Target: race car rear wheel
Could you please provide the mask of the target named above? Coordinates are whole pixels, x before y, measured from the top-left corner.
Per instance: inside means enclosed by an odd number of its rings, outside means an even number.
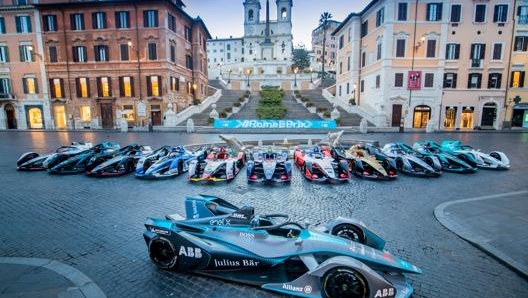
[[[363,231],[358,227],[352,224],[341,224],[339,225],[338,225],[332,229],[331,234],[336,236],[360,243],[365,244],[365,237]]]
[[[322,279],[322,293],[324,298],[364,298],[369,297],[369,289],[366,281],[362,275],[354,269],[345,267],[338,267],[340,268],[335,268],[325,273]]]
[[[151,241],[149,245],[149,255],[153,262],[159,267],[165,269],[170,269],[174,268],[177,263],[178,258],[174,247],[172,243],[168,239],[160,237]]]
[[[182,174],[183,172],[183,162],[180,160],[178,163],[177,169],[178,171],[178,175]]]

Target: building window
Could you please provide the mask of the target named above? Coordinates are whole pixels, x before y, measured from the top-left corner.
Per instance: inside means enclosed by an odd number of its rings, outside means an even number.
[[[361,80],[360,83],[360,92],[363,93],[364,91],[364,87],[365,83],[364,85],[364,80]]]
[[[176,32],[176,17],[173,15],[169,13],[168,14],[168,29],[174,32]]]
[[[61,78],[56,78],[54,79],[50,79],[50,87],[51,97],[54,98],[64,98],[64,86],[63,79]]]
[[[5,63],[9,62],[9,52],[7,46],[0,46],[0,63]]]
[[[440,21],[442,18],[442,4],[441,2],[439,3],[427,3],[426,20],[429,21]]]
[[[188,55],[186,55],[186,68],[191,69],[193,69],[193,65],[192,56]]]
[[[444,88],[456,88],[457,82],[457,73],[444,73],[443,89]]]
[[[184,30],[185,38],[187,41],[192,42],[192,31],[190,27],[186,26],[185,26]]]
[[[365,67],[366,63],[366,53],[364,50],[361,55],[361,66],[364,67]]]
[[[115,16],[116,28],[120,29],[129,28],[130,28],[130,16],[129,11],[117,11],[116,13],[115,11]]]
[[[446,60],[458,60],[459,58],[460,48],[460,44],[447,44],[446,47]]]
[[[493,49],[492,60],[502,60],[502,43],[494,43],[493,45]]]
[[[511,74],[511,78],[510,87],[518,88],[522,88],[524,87],[524,83],[525,71],[513,71]]]
[[[161,77],[157,76],[147,76],[147,96],[161,96]]]
[[[92,28],[95,29],[104,29],[107,27],[106,20],[106,13],[104,12],[95,12],[93,13],[92,14]]]
[[[16,25],[16,32],[19,33],[32,33],[31,20],[29,16],[17,16],[15,17]]]
[[[516,36],[515,38],[514,47],[514,51],[527,51],[528,47],[528,36]]]
[[[253,21],[254,17],[254,12],[251,8],[248,12],[248,21]]]
[[[479,89],[481,88],[481,84],[482,74],[480,73],[470,73],[468,76],[468,89]]]
[[[486,10],[486,4],[477,4],[475,7],[475,11],[474,22],[479,23],[485,22]]]
[[[430,58],[434,58],[436,55],[436,40],[434,39],[429,39],[431,40],[427,40],[427,46],[426,57]]]
[[[120,44],[120,55],[121,61],[129,61],[130,57],[129,56],[129,48],[130,48],[128,44]]]
[[[507,22],[508,9],[508,5],[504,4],[499,4],[501,5],[495,5],[494,9],[494,13],[493,22],[496,23],[503,23]]]
[[[425,73],[424,84],[424,88],[433,88],[434,86],[434,74],[432,73]]]
[[[107,45],[95,45],[94,48],[95,61],[99,61],[97,62],[104,61],[109,61],[109,49]]]
[[[344,35],[341,35],[339,38],[339,49],[342,49],[344,45]]]
[[[98,77],[97,80],[98,96],[101,97],[112,97],[111,81],[109,77]]]
[[[400,21],[406,21],[407,19],[407,3],[398,3],[398,11],[397,20]]]
[[[119,77],[120,96],[123,97],[133,97],[134,95],[134,78],[129,76]]]
[[[33,58],[34,54],[33,50],[33,46],[29,45],[22,45],[20,46],[19,47],[20,61],[23,62],[33,62],[34,60]]]
[[[361,37],[363,37],[367,35],[368,33],[368,21],[366,21],[361,24]]]
[[[123,112],[123,117],[126,121],[131,122],[135,121],[134,110],[134,105],[123,105],[123,109],[122,114]]]
[[[23,90],[24,94],[37,94],[38,92],[38,88],[37,79],[33,77],[27,77],[29,78],[24,78],[22,79],[23,85]]]
[[[396,57],[405,57],[405,48],[406,40],[404,39],[397,39],[396,42]]]
[[[148,28],[149,27],[158,27],[158,11],[156,10],[146,10],[143,12],[144,26],[144,27]]]
[[[0,78],[0,97],[5,98],[10,97],[11,95],[11,86],[10,79],[8,78]]]
[[[403,87],[403,82],[404,74],[402,73],[395,73],[395,76],[394,87]]]
[[[524,25],[528,24],[528,6],[518,6],[517,12],[517,16],[518,24],[524,24]],[[5,34],[5,31],[4,32]]]
[[[5,34],[6,32],[5,21],[4,17],[0,16],[0,34]]]
[[[179,91],[180,89],[180,83],[179,78],[175,77],[170,77],[170,89],[173,91]]]
[[[90,97],[89,86],[89,79],[85,77],[80,77],[82,78],[76,78],[76,85],[77,97],[82,98],[86,98]]]
[[[75,13],[70,15],[71,30],[77,30],[75,31],[83,30],[85,29],[84,20],[84,15],[81,13]]]
[[[453,4],[452,6],[451,4],[451,9],[450,22],[453,23],[459,23],[461,20],[461,4]]]
[[[351,67],[351,58],[349,55],[347,58],[347,71],[350,71]]]
[[[472,60],[471,65],[471,67],[482,67],[481,63],[485,56],[485,44],[477,43],[475,43],[471,45],[471,50],[470,59]]]
[[[151,60],[157,60],[157,47],[156,43],[148,43],[148,59]]]
[[[377,48],[376,59],[379,60],[382,58],[382,44],[381,42],[377,44]]]
[[[376,27],[382,26],[380,25],[384,23],[384,8],[382,8],[378,10],[376,14]]]
[[[500,73],[490,73],[488,79],[488,88],[491,89],[500,89],[501,87],[501,82],[502,74]]]
[[[90,122],[92,121],[91,114],[91,110],[90,105],[81,105],[80,108],[80,115],[81,121],[86,122]]]
[[[49,56],[49,62],[55,63],[59,61],[58,60],[57,47],[55,46],[51,46],[48,48]]]
[[[381,79],[380,75],[376,75],[375,80],[375,88],[378,89],[380,88]]]
[[[56,15],[45,15],[42,17],[43,21],[43,30],[46,32],[56,32],[57,30],[57,19]]]
[[[170,61],[174,63],[176,63],[176,47],[173,45],[171,45],[170,48]]]

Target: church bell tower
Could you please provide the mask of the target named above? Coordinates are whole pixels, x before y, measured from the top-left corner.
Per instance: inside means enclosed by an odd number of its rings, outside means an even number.
[[[245,13],[244,22],[244,36],[251,36],[259,33],[257,28],[260,21],[260,13],[261,5],[259,0],[245,0],[244,4],[244,15]]]

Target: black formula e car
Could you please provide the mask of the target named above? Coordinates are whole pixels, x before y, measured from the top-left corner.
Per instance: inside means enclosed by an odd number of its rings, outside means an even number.
[[[150,146],[132,144],[118,150],[111,152],[96,155],[91,158],[86,165],[85,174],[94,177],[112,177],[121,176],[133,172],[136,168],[139,159],[153,151]]]
[[[53,162],[54,166],[48,167],[48,173],[53,174],[61,175],[70,174],[78,174],[84,172],[88,163],[92,157],[99,154],[103,154],[115,151],[119,149],[120,145],[116,143],[112,142],[105,141],[96,145],[91,148],[73,156],[69,156],[64,154],[59,154],[54,157],[61,161],[57,163]]]
[[[46,170],[51,167],[57,164],[62,160],[65,160],[80,153],[93,147],[92,143],[86,142],[72,142],[71,144],[66,146],[62,146],[56,149],[53,153],[45,154],[40,154],[36,152],[27,152],[21,155],[17,162],[17,170],[22,171],[39,171]]]
[[[411,296],[414,287],[406,280],[405,273],[423,273],[418,267],[393,255],[379,247],[370,246],[325,232],[326,226],[321,229],[308,227],[292,220],[287,214],[272,214],[256,215],[252,207],[246,206],[229,213],[235,206],[228,203],[222,203],[217,197],[203,197],[188,200],[186,213],[189,218],[178,215],[170,215],[165,219],[147,218],[145,224],[146,230],[143,235],[147,245],[150,258],[160,268],[191,272],[257,286],[272,291],[302,297],[318,297],[337,298],[345,297],[364,298],[391,297],[406,298]]]

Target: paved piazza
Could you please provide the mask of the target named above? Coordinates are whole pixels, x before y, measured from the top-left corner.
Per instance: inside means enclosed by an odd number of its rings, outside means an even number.
[[[528,133],[501,133],[491,132],[426,134],[422,133],[345,135],[344,139],[364,139],[385,142],[401,140],[409,144],[419,140],[432,139],[437,141],[455,138],[484,151],[503,150],[513,162],[511,170],[498,172],[481,170],[474,174],[466,175],[447,173],[436,179],[424,179],[400,175],[395,181],[379,182],[352,178],[350,183],[338,185],[318,184],[307,182],[295,168],[291,185],[266,186],[246,183],[245,170],[232,183],[191,184],[182,176],[169,180],[143,181],[131,176],[102,179],[90,178],[83,175],[52,176],[44,172],[16,172],[15,163],[20,154],[27,151],[48,152],[71,141],[84,140],[96,143],[105,140],[117,141],[123,145],[133,142],[147,144],[155,148],[165,144],[173,145],[214,141],[219,142],[218,134],[191,134],[171,132],[150,133],[2,131],[0,135],[0,175],[2,191],[0,195],[0,218],[2,222],[0,237],[0,257],[20,257],[53,259],[71,266],[87,275],[103,290],[107,297],[283,297],[261,289],[189,274],[159,270],[148,258],[146,246],[142,237],[144,219],[148,216],[162,217],[166,214],[183,211],[184,196],[202,193],[220,196],[237,205],[249,204],[255,206],[257,212],[268,213],[279,212],[288,213],[298,220],[308,219],[314,224],[342,215],[362,220],[387,241],[387,250],[423,268],[423,275],[408,275],[415,288],[414,297],[528,297],[528,282],[506,266],[443,227],[434,217],[433,209],[443,202],[522,190],[527,189],[528,157]],[[321,138],[325,134],[301,135],[246,134],[236,136],[241,140],[299,138]]]

